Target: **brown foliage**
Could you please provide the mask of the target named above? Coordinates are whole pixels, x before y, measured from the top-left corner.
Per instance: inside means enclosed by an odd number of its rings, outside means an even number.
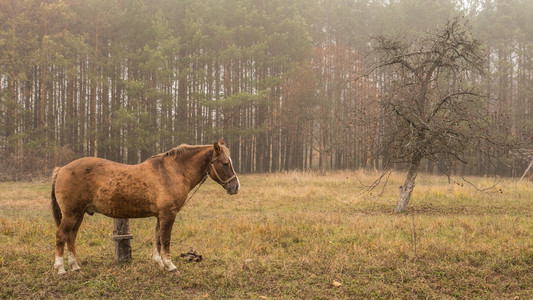
[[[22,150],[10,153],[5,151],[0,154],[0,181],[13,181],[30,180],[38,178],[43,179],[48,178],[53,167],[65,165],[74,159],[74,152],[67,146],[61,146],[48,151],[44,150]]]

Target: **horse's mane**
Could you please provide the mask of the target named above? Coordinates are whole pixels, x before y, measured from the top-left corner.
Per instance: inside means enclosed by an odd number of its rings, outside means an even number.
[[[178,146],[171,149],[171,150],[151,156],[149,159],[161,157],[174,156],[174,157],[179,156],[181,156],[187,153],[189,153],[193,150],[197,150],[201,147],[204,147],[202,146],[193,146],[186,144],[182,144]]]

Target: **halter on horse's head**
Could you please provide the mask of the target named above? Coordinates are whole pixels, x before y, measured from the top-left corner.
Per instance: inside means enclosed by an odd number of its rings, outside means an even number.
[[[219,142],[215,143],[214,146],[213,158],[212,159],[208,171],[209,176],[215,181],[225,188],[228,194],[236,194],[240,187],[240,182],[235,172],[228,148],[225,145],[224,139],[220,139]]]

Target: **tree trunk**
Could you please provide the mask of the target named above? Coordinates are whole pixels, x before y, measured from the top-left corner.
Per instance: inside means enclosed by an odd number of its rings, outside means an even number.
[[[46,125],[45,118],[45,114],[46,92],[47,70],[48,66],[47,65],[47,47],[46,43],[47,35],[47,25],[43,23],[43,35],[41,43],[42,56],[41,57],[41,88],[39,110],[39,127],[43,127]]]
[[[415,180],[419,171],[420,162],[422,157],[418,154],[413,154],[410,165],[406,180],[403,186],[400,187],[400,192],[396,208],[395,209],[396,213],[404,211],[407,207],[409,203],[412,191],[414,190],[415,184]]]
[[[98,64],[98,55],[99,57],[98,48],[99,31],[98,22],[98,13],[96,17],[95,47],[94,58],[92,62],[92,72],[94,77],[90,79],[90,97],[89,110],[90,108],[89,117],[89,144],[88,142],[89,154],[91,156],[97,156],[96,145],[96,137],[97,131],[96,116],[97,112],[96,108],[97,104],[97,87],[98,83],[96,78],[100,77],[99,76]]]
[[[179,57],[180,59],[178,69],[178,86],[176,119],[177,133],[178,144],[185,143],[190,143],[188,133],[188,109],[187,105],[188,97],[187,99],[188,89],[188,80],[187,76],[186,69],[188,65],[187,53],[183,48],[179,53]]]

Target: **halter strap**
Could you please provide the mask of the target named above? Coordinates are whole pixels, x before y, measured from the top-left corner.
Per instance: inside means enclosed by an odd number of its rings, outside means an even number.
[[[233,167],[233,165],[231,162],[231,168],[233,172],[233,175],[227,179],[226,180],[222,180],[220,176],[218,174],[213,164],[216,160],[216,156],[211,162],[210,165],[216,177],[222,184],[224,187],[228,182],[237,177],[236,173]]]
[[[233,167],[233,164],[231,164],[232,171],[235,174],[225,181],[221,179],[213,165],[213,161],[214,163],[216,161],[216,157],[210,162],[210,166],[213,170],[217,179],[221,182],[223,187],[225,187],[227,183],[236,177],[237,177],[236,173]],[[184,205],[188,203],[207,179],[209,175],[209,169],[199,184],[190,196],[186,200],[184,204]]]

